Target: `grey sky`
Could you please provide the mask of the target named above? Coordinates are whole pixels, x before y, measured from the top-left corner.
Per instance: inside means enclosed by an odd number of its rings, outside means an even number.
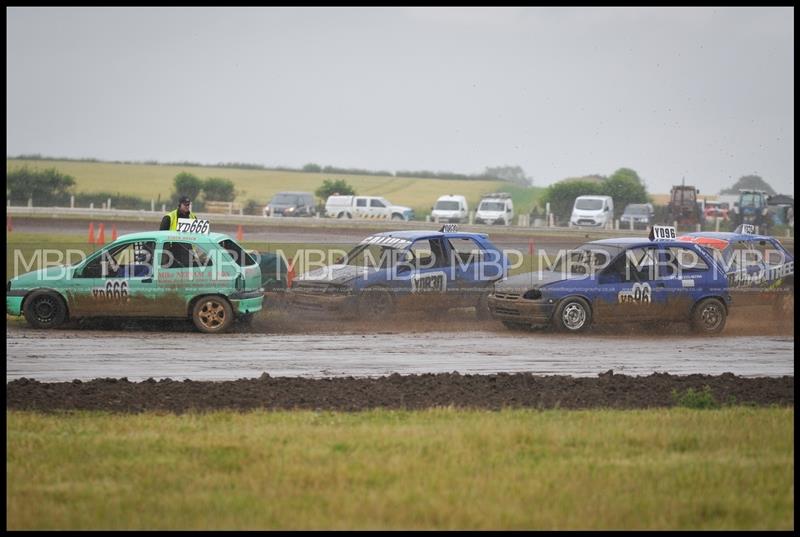
[[[636,169],[652,193],[667,192],[682,176],[712,194],[746,174],[759,174],[779,192],[793,192],[794,156],[794,8],[24,8],[8,8],[7,13],[7,156],[27,153],[108,160],[243,162],[299,167],[307,163],[379,170],[422,170],[480,173],[487,166],[520,165],[539,187],[567,177],[596,173],[608,175],[621,166]]]

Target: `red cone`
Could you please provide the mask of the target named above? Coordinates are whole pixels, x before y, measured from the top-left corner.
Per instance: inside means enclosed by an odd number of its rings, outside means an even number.
[[[104,228],[104,223],[100,223],[98,229],[99,229],[97,238],[96,243],[99,247],[99,245],[103,245],[105,243]]]
[[[117,240],[118,237],[117,232],[115,225],[116,224],[112,224],[112,231],[111,240],[112,242]]]
[[[93,244],[95,243],[94,236],[94,229],[93,222],[90,222],[88,229],[88,242],[89,244]]]
[[[291,288],[292,283],[295,277],[294,264],[292,264],[289,268],[287,274],[287,288]]]

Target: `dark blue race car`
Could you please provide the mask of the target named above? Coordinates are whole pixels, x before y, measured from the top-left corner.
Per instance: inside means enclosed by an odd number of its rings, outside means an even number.
[[[772,306],[775,314],[789,319],[793,317],[794,287],[794,257],[775,237],[753,234],[753,226],[740,225],[735,232],[701,232],[689,233],[679,237],[678,240],[699,245],[719,261],[726,273],[734,307],[763,306]]]
[[[439,231],[402,231],[386,232],[368,236],[336,263],[304,274],[295,279],[288,294],[289,304],[296,311],[346,315],[372,319],[384,318],[399,309],[426,310],[433,313],[446,311],[451,308],[474,307],[479,318],[488,317],[486,299],[494,284],[506,274],[508,264],[504,254],[489,241],[486,234],[457,232],[452,224]]]
[[[668,228],[673,232],[664,240],[649,240],[645,238],[623,238],[599,240],[587,243],[574,250],[561,251],[554,260],[543,259],[543,270],[514,276],[497,283],[487,302],[491,316],[502,321],[510,328],[524,328],[536,325],[553,325],[556,329],[567,332],[583,332],[595,323],[622,323],[658,321],[688,321],[697,332],[715,335],[723,330],[731,300],[726,274],[719,262],[705,249],[698,245],[675,239],[674,228]]]

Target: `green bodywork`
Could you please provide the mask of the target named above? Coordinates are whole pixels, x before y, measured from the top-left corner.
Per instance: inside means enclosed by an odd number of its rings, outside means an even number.
[[[215,295],[226,297],[237,317],[262,310],[263,298],[261,270],[257,259],[241,254],[243,248],[227,235],[217,233],[201,234],[170,231],[153,231],[124,235],[73,266],[48,267],[21,275],[10,280],[7,286],[7,314],[22,315],[25,300],[34,290],[45,289],[58,293],[66,303],[69,318],[92,317],[129,317],[190,318],[195,299],[202,296]],[[186,254],[183,266],[171,261],[179,256],[171,254],[176,247]],[[115,251],[121,260],[115,259],[110,255]],[[189,250],[200,253],[194,256]]]

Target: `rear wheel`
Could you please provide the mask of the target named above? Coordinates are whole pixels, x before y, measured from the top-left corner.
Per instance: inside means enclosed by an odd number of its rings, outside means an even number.
[[[38,290],[30,294],[25,300],[23,311],[24,316],[27,322],[35,328],[43,329],[48,328],[54,328],[64,323],[67,317],[67,307],[60,295],[52,291]]]
[[[721,333],[724,328],[726,321],[726,312],[724,304],[718,299],[714,298],[708,298],[699,302],[695,307],[692,313],[691,322],[692,328],[695,332],[708,335]]]
[[[201,332],[208,333],[220,333],[226,331],[233,324],[234,317],[231,305],[225,298],[217,296],[207,296],[199,299],[195,304],[193,308],[192,319],[195,325]]]
[[[592,314],[590,306],[583,298],[577,297],[569,297],[561,302],[557,308],[553,320],[554,326],[558,331],[572,333],[582,332],[588,329],[592,321]]]
[[[394,306],[392,297],[387,290],[379,287],[365,288],[359,295],[358,302],[358,313],[361,319],[375,319],[379,320],[387,318],[393,312]]]

